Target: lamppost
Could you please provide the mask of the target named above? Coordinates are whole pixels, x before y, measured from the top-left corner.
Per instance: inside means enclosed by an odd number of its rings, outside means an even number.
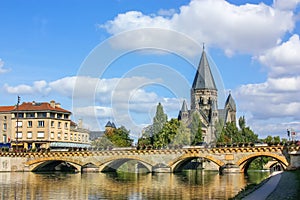
[[[19,123],[18,119],[19,115],[18,117],[18,110],[20,101],[20,97],[19,95],[17,99],[16,114],[16,149],[18,149],[18,128],[19,124],[18,121]]]

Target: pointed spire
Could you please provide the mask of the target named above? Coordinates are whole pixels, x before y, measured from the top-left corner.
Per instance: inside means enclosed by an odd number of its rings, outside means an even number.
[[[236,112],[236,104],[231,94],[231,92],[230,92],[227,99],[225,103],[225,108],[226,108],[228,104],[234,112],[235,110]]]
[[[192,87],[194,89],[208,89],[217,90],[214,80],[206,54],[204,44],[203,45],[203,50],[198,68],[198,69],[195,76]]]
[[[182,105],[181,112],[188,112],[188,109],[186,101],[184,100]]]

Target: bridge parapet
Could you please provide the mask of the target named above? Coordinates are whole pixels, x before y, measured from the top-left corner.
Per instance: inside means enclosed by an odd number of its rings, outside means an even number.
[[[203,158],[211,161],[220,167],[227,164],[232,164],[244,168],[246,164],[255,158],[255,157],[266,156],[272,157],[278,160],[285,165],[289,165],[285,155],[296,151],[300,155],[299,146],[288,147],[280,146],[264,146],[262,147],[234,147],[204,148],[194,147],[179,149],[169,149],[133,150],[117,150],[95,151],[64,151],[60,152],[56,151],[36,152],[0,152],[0,156],[1,162],[9,162],[9,158],[20,158],[19,163],[24,163],[24,169],[33,169],[42,163],[50,161],[57,160],[73,163],[76,167],[86,165],[90,163],[99,167],[99,169],[105,168],[106,165],[119,160],[136,160],[144,164],[151,172],[151,166],[154,167],[160,166],[169,167],[171,172],[184,162],[196,158]],[[16,168],[19,169],[20,165]]]

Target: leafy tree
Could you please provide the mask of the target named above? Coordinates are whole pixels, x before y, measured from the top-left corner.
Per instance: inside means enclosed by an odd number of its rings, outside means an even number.
[[[254,134],[254,132],[249,128],[251,127],[247,127],[246,124],[245,118],[244,116],[239,118],[240,135],[240,139],[242,139],[238,142],[256,142],[258,139],[258,135]]]
[[[115,145],[113,146],[122,147],[126,147],[131,146],[133,141],[129,136],[130,131],[128,130],[123,126],[119,127],[121,128],[114,129],[112,134],[108,134],[106,135],[109,140]]]
[[[98,148],[105,149],[109,147],[113,146],[113,143],[108,139],[106,135],[104,135],[100,137],[93,141],[92,140],[91,146],[92,144],[92,147]]]
[[[176,119],[171,119],[170,121],[166,122],[163,126],[161,130],[158,134],[154,135],[154,147],[158,148],[165,147],[172,142],[177,132],[178,127],[179,125],[179,121]]]
[[[191,137],[192,145],[198,144],[197,143],[202,141],[202,123],[200,119],[200,117],[198,113],[199,112],[194,112],[192,115],[191,128],[190,126],[191,132]]]
[[[155,118],[154,116],[153,121],[153,135],[155,135],[159,133],[163,127],[164,125],[167,121],[167,116],[164,112],[163,107],[160,102],[157,106]]]
[[[216,126],[215,124],[216,130],[216,137],[218,141],[218,138],[220,138],[224,125],[224,121],[221,119],[220,119],[216,121]]]
[[[177,130],[177,133],[174,138],[172,142],[170,142],[174,145],[189,145],[191,144],[190,135],[190,130],[191,129],[187,128],[186,124],[181,121],[179,121],[179,126]]]

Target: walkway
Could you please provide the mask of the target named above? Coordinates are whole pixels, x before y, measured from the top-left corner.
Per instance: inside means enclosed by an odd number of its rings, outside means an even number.
[[[281,176],[281,172],[277,172],[277,173],[272,175],[268,181],[259,188],[244,198],[244,200],[265,200],[275,189],[280,180]]]

